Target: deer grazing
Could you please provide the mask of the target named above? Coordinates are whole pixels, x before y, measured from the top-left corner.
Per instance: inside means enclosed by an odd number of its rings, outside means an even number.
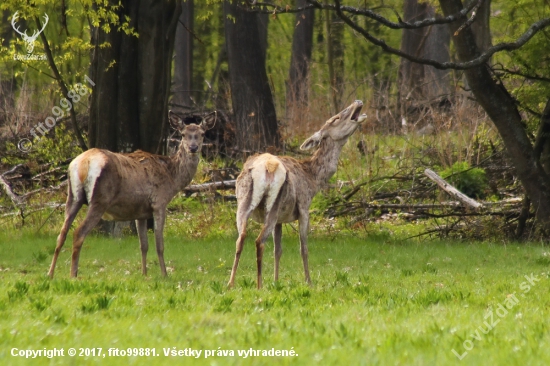
[[[257,288],[262,288],[262,259],[265,242],[270,233],[273,233],[275,262],[274,279],[278,280],[280,258],[282,254],[281,238],[282,234],[282,224],[298,220],[301,252],[306,282],[311,284],[308,266],[307,236],[309,224],[309,207],[314,196],[328,181],[336,171],[339,157],[344,145],[367,115],[360,115],[363,103],[357,100],[348,107],[329,119],[320,130],[304,141],[299,149],[305,150],[320,146],[311,158],[299,160],[286,156],[275,156],[267,153],[250,157],[245,163],[243,169],[236,182],[236,193],[238,204],[236,221],[239,234],[236,244],[236,253],[228,286],[233,287],[240,257],[244,244],[247,222],[250,216],[258,222],[263,223],[262,229],[256,240],[257,272]]]
[[[86,203],[89,207],[85,219],[74,232],[71,268],[71,277],[77,277],[80,251],[85,238],[102,217],[108,220],[121,221],[136,220],[142,256],[142,274],[147,275],[146,258],[148,249],[147,226],[147,219],[154,218],[155,239],[161,274],[166,277],[166,269],[163,255],[164,251],[163,232],[166,215],[166,207],[173,197],[190,183],[196,172],[205,131],[213,127],[216,121],[215,112],[204,118],[200,125],[194,124],[183,126],[181,119],[169,111],[170,124],[181,132],[182,138],[176,153],[170,157],[156,155],[139,150],[129,154],[115,153],[105,150],[94,148],[82,153],[71,162],[68,173],[68,195],[66,203],[65,220],[58,238],[52,262],[48,275],[53,278],[57,259],[66,239],[67,233],[79,210]]]

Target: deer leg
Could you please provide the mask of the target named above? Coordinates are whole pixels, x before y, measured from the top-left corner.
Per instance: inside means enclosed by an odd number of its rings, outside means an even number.
[[[66,204],[65,213],[65,218],[64,223],[60,232],[57,238],[57,242],[54,254],[50,268],[48,274],[49,278],[53,278],[56,264],[58,257],[63,246],[66,240],[67,235],[70,228],[78,212],[83,205],[83,201],[75,201],[70,187],[69,188],[69,192]]]
[[[81,248],[85,238],[88,234],[97,224],[106,210],[104,208],[92,203],[89,207],[88,212],[84,220],[79,227],[75,230],[73,238],[73,248],[71,270],[71,277],[77,277],[79,259]]]
[[[257,288],[260,289],[262,288],[262,260],[264,248],[264,240],[262,240],[263,234],[265,230],[265,225],[261,232],[259,237],[256,240],[256,244],[257,266]]]
[[[246,236],[246,229],[248,220],[254,208],[251,206],[251,202],[253,190],[252,182],[251,179],[248,183],[248,195],[244,197],[238,197],[238,205],[236,217],[237,227],[239,235],[236,244],[236,249],[234,261],[229,281],[227,286],[231,288],[233,287],[240,258],[243,249]]]
[[[239,236],[236,243],[236,249],[234,261],[229,282],[228,283],[228,287],[233,287],[240,258],[243,249],[246,236],[246,228],[249,217],[252,212],[247,212],[243,213],[238,211],[237,216],[237,220],[238,226]]]
[[[303,262],[304,271],[305,277],[306,282],[311,286],[311,281],[309,273],[308,262],[308,257],[307,238],[309,226],[309,212],[300,212],[299,219],[299,227],[300,245],[300,249]]]
[[[264,244],[266,240],[270,233],[274,231],[277,225],[277,220],[279,212],[279,205],[280,199],[276,199],[270,211],[266,214],[265,222],[260,234],[256,240],[257,264],[257,285],[260,290],[262,286],[262,260],[264,248]]]
[[[164,258],[164,249],[163,232],[165,221],[166,211],[163,209],[157,212],[154,216],[154,222],[155,238],[157,254],[158,256],[161,273],[162,276],[167,276]]]
[[[274,250],[274,257],[275,261],[274,272],[274,281],[278,281],[279,273],[279,263],[282,253],[281,239],[282,237],[282,224],[276,224],[273,232]]]
[[[137,232],[140,243],[140,247],[142,256],[142,273],[144,276],[147,275],[146,259],[148,250],[147,224],[147,219],[143,220],[136,220]]]

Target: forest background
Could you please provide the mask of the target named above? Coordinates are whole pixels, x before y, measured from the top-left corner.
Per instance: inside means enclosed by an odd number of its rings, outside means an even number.
[[[319,211],[331,217],[348,216],[357,224],[406,212],[409,222],[421,218],[446,218],[435,232],[448,234],[451,228],[471,229],[469,216],[490,218],[497,230],[481,236],[506,233],[507,237],[547,236],[543,228],[535,226],[535,216],[541,224],[550,220],[549,182],[548,97],[548,1],[474,1],[463,4],[459,1],[354,1],[327,3],[312,1],[252,3],[190,0],[153,3],[70,1],[5,2],[1,5],[0,144],[3,172],[24,163],[28,172],[15,170],[5,179],[20,197],[33,190],[50,188],[64,176],[58,174],[29,182],[24,180],[63,166],[86,147],[101,147],[125,152],[139,148],[156,153],[169,153],[170,141],[165,115],[170,108],[192,121],[212,110],[220,111],[224,123],[213,139],[214,160],[209,160],[197,182],[215,181],[228,169],[233,178],[246,155],[263,150],[295,154],[300,141],[351,100],[364,99],[369,118],[347,152],[348,160],[333,181],[340,188],[319,202]],[[420,202],[445,203],[435,186],[422,175],[426,167],[438,172],[471,197],[498,203],[506,199],[516,202],[514,208],[474,213],[438,205],[435,211],[403,208]],[[43,32],[37,36],[33,53],[43,55],[46,60],[20,60],[29,50],[15,28],[37,30],[45,24],[44,14],[50,16]],[[31,129],[52,115],[57,122],[44,139],[21,145],[23,139],[32,140]],[[477,49],[470,55],[465,51],[468,37],[474,37]],[[13,205],[5,194],[2,205],[11,220]],[[52,197],[42,190],[36,197],[42,204]],[[474,227],[488,228],[485,221]]]

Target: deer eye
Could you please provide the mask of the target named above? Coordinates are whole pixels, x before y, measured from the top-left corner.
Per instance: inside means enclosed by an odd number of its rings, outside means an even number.
[[[185,134],[185,133],[182,132],[181,135],[183,137],[187,136]]]
[[[200,136],[204,137],[203,136],[206,134],[204,132],[200,132]]]

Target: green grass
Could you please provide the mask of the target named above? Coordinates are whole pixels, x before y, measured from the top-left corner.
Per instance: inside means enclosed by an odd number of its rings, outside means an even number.
[[[267,246],[264,258],[264,290],[255,290],[255,247],[250,239],[246,244],[238,272],[236,289],[226,290],[234,253],[234,238],[198,239],[170,236],[166,238],[165,255],[170,273],[168,278],[161,278],[154,248],[149,253],[149,276],[142,278],[137,238],[111,239],[90,236],[83,247],[78,280],[69,279],[70,242],[61,254],[54,281],[45,277],[56,237],[13,233],[0,235],[0,363],[13,365],[68,364],[168,364],[175,361],[185,364],[278,364],[421,365],[467,364],[472,365],[542,365],[550,363],[548,255],[546,248],[534,245],[505,245],[485,243],[395,242],[387,239],[339,237],[333,241],[314,237],[310,238],[310,268],[314,286],[304,286],[302,268],[296,236],[287,227],[284,231],[280,282],[273,283],[272,243]],[[102,348],[103,354],[110,348],[156,348],[157,357],[70,357],[66,355],[69,348]],[[478,340],[472,337],[488,315],[514,294],[518,301],[502,318],[493,313],[499,323],[486,334],[479,331]],[[20,349],[64,348],[66,357],[26,359],[10,356],[13,347]],[[294,349],[298,357],[238,357],[237,350]],[[164,357],[163,348],[203,350],[201,358]],[[539,278],[526,293],[520,286],[531,273]],[[464,354],[464,341],[471,350],[460,362],[451,350]],[[235,356],[215,356],[218,350],[234,350]],[[205,350],[214,350],[214,356],[204,358]]]

